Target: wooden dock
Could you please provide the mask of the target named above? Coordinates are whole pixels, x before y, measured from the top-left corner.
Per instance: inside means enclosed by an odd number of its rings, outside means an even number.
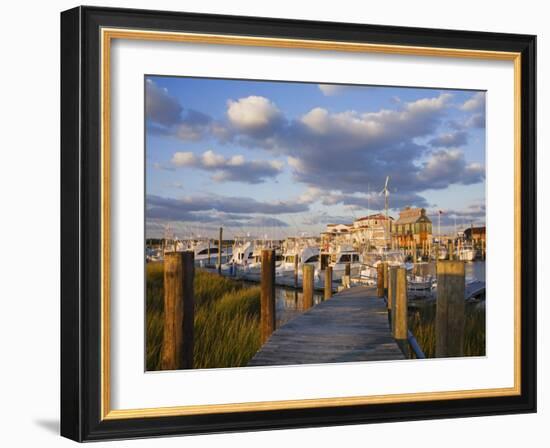
[[[346,290],[315,306],[276,330],[247,365],[253,366],[307,364],[391,360],[406,359],[391,334],[386,306],[384,300],[375,296],[375,288],[362,286],[358,286]]]

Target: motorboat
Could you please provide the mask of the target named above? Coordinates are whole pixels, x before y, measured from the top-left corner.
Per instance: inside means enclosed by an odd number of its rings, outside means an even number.
[[[203,267],[218,264],[218,257],[219,249],[217,244],[208,239],[197,239],[199,240],[176,241],[175,246],[177,251],[194,251],[194,262],[196,266]],[[222,263],[226,261],[229,257],[231,252],[230,248],[225,248],[221,247],[221,255]]]
[[[461,244],[459,248],[457,248],[456,253],[458,260],[463,261],[474,261],[476,257],[477,253],[476,249],[474,248],[472,244],[466,243],[465,244]]]
[[[295,268],[297,263],[298,269],[298,276],[301,277],[302,267],[307,264],[316,266],[319,262],[320,251],[319,247],[315,246],[305,245],[306,246],[295,245],[282,255],[283,259],[279,266],[276,269],[276,276],[285,277],[294,276]]]
[[[329,264],[332,268],[332,276],[333,280],[341,279],[344,274],[345,276],[346,265],[350,265],[350,276],[356,276],[360,275],[362,264],[362,259],[359,253],[350,245],[340,245],[335,252],[330,254],[330,262]]]

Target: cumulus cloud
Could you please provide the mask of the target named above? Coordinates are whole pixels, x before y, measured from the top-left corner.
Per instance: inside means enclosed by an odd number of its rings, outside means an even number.
[[[471,128],[485,128],[486,116],[486,92],[478,92],[474,94],[459,107],[460,110],[471,113],[459,127],[466,129]]]
[[[486,124],[485,114],[483,113],[481,114],[475,114],[470,117],[466,120],[465,125],[468,128],[485,128]]]
[[[207,134],[212,132],[215,125],[211,117],[201,112],[191,109],[186,109],[182,107],[177,98],[171,95],[167,89],[159,87],[153,80],[147,79],[145,85],[145,111],[148,129],[152,134],[170,135],[186,141],[196,141],[201,139]]]
[[[453,107],[451,93],[442,93],[438,95],[400,103],[396,110],[383,109],[375,112],[362,113],[352,110],[334,113],[322,107],[313,108],[296,119],[286,119],[275,103],[263,96],[250,96],[227,102],[227,124],[215,123],[203,117],[193,117],[191,131],[186,125],[184,138],[195,138],[194,132],[203,132],[199,126],[209,126],[210,135],[225,141],[255,149],[261,148],[286,159],[295,181],[327,191],[335,190],[350,194],[364,191],[366,184],[382,186],[386,175],[392,174],[393,188],[415,194],[427,188],[444,188],[454,182],[461,173],[447,179],[439,178],[435,185],[427,186],[431,168],[419,162],[430,152],[425,145],[417,143],[417,139],[432,136],[445,117],[448,109]],[[191,166],[211,172],[214,181],[240,181],[254,184],[276,176],[283,170],[280,162],[258,161],[246,161],[240,155],[230,159],[207,150],[201,157],[185,153],[175,153],[171,166]],[[443,148],[460,146],[467,142],[467,134],[464,129],[431,138],[429,146]],[[476,168],[464,165],[465,183],[481,178]],[[485,99],[481,96],[473,96],[471,101],[478,103]],[[459,107],[474,109],[474,105],[470,103]],[[417,203],[421,203],[419,197],[413,197]]]
[[[465,131],[458,131],[454,132],[441,134],[440,135],[432,139],[428,142],[431,146],[438,147],[458,147],[467,144],[468,140],[468,133]]]
[[[331,192],[322,196],[322,204],[328,206],[340,204],[348,207],[353,210],[382,210],[385,206],[385,197],[378,192],[373,192],[366,194],[346,194],[339,192]],[[394,191],[389,193],[389,209],[399,209],[408,206],[426,207],[428,204],[425,198],[415,193]]]
[[[308,204],[303,204],[296,201],[285,201],[263,202],[251,198],[210,195],[186,196],[178,199],[174,198],[168,198],[149,194],[146,198],[146,216],[147,220],[166,222],[169,221],[210,223],[214,222],[221,223],[227,226],[285,227],[289,224],[271,215],[292,214],[306,212],[309,208]]]
[[[396,209],[407,205],[429,207],[428,201],[420,194],[427,189],[442,189],[454,184],[471,184],[484,181],[485,172],[483,164],[467,162],[463,153],[455,148],[468,143],[467,126],[477,126],[484,122],[484,95],[476,94],[460,106],[452,103],[452,94],[443,93],[414,101],[397,103],[396,108],[363,113],[355,110],[336,112],[316,106],[295,119],[285,117],[276,104],[267,98],[258,95],[227,101],[226,122],[217,122],[207,117],[194,117],[186,122],[196,132],[205,133],[221,142],[230,141],[234,145],[263,150],[278,158],[284,158],[295,181],[303,184],[308,188],[298,199],[284,206],[302,207],[302,211],[314,202],[327,206],[338,205],[358,210],[369,208],[374,210],[383,208],[383,197],[371,191],[381,189],[387,175],[391,175],[390,186],[390,208]],[[191,167],[210,172],[214,181],[237,181],[255,184],[277,176],[284,169],[281,161],[256,160],[250,161],[239,155],[228,157],[210,150],[200,154],[185,152],[175,153],[170,162],[170,167]],[[451,132],[434,136],[442,123],[448,123],[448,112],[451,108],[469,112],[469,118]],[[180,199],[177,205],[182,219],[190,214],[196,217],[200,210],[189,210],[190,204]],[[217,213],[230,213],[220,204],[208,197]],[[183,136],[190,139],[194,135],[190,131]],[[271,213],[285,213],[273,207]],[[264,213],[251,210],[242,213]],[[482,118],[474,123],[477,114]],[[366,194],[370,184],[371,195]],[[193,198],[194,205],[199,198]]]
[[[260,134],[271,129],[280,122],[282,115],[280,111],[276,105],[265,97],[257,96],[249,96],[236,100],[229,100],[227,104],[227,115],[230,122],[233,126],[242,131],[249,132],[255,134]]]
[[[485,92],[478,92],[474,94],[460,106],[461,110],[469,112],[479,112],[485,110]]]
[[[301,223],[305,226],[323,224],[321,225],[332,224],[348,224],[354,221],[352,216],[332,215],[326,212],[318,212],[320,213],[309,214],[302,219]]]
[[[333,96],[343,92],[344,91],[348,88],[351,86],[349,86],[336,84],[319,84],[318,87],[323,94],[323,95],[328,96]]]
[[[148,79],[145,84],[145,109],[146,117],[153,122],[165,126],[172,126],[180,121],[183,109],[177,100],[168,93],[167,89],[158,87],[152,80]]]
[[[377,112],[361,113],[354,111],[332,113],[323,108],[313,108],[297,120],[290,122],[283,132],[276,133],[267,139],[255,139],[254,145],[278,153],[286,154],[288,164],[292,169],[295,180],[311,186],[327,190],[339,190],[349,193],[364,191],[367,184],[382,185],[387,174],[394,173],[394,186],[402,190],[409,189],[415,192],[419,191],[414,184],[415,176],[419,169],[415,162],[427,151],[426,147],[415,143],[415,138],[429,136],[436,130],[450,103],[451,95],[446,93],[439,96],[402,104],[398,110],[381,110]]]
[[[484,224],[486,217],[486,205],[482,202],[475,202],[470,204],[466,207],[461,209],[449,208],[445,208],[439,209],[443,212],[440,219],[443,226],[450,226],[456,224],[460,226],[463,225],[470,225],[472,222],[475,225]],[[433,210],[427,214],[437,217],[438,210]]]
[[[200,157],[191,152],[177,152],[173,154],[170,162],[173,167],[192,167],[212,172],[212,179],[218,182],[231,181],[253,184],[261,183],[269,178],[273,178],[281,173],[284,165],[281,161],[275,160],[260,160],[248,161],[241,155],[234,155],[228,158],[211,150],[206,150]]]
[[[478,163],[467,163],[462,151],[454,149],[455,150],[443,150],[434,152],[428,160],[423,165],[421,170],[417,175],[418,182],[424,189],[433,188],[431,189],[444,188],[451,184],[460,184],[467,185],[482,182],[485,177],[485,171],[484,166]]]

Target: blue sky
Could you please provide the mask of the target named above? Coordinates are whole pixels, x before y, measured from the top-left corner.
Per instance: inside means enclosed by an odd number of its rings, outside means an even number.
[[[196,235],[215,235],[219,226],[224,226],[228,237],[242,233],[279,238],[303,233],[318,234],[327,223],[350,222],[355,218],[383,210],[383,198],[379,193],[389,175],[390,213],[397,218],[399,209],[407,205],[425,207],[431,215],[443,209],[442,225],[446,229],[454,225],[485,224],[485,92],[376,86],[352,86],[283,82],[147,76],[145,80],[146,162],[146,211],[147,237],[163,236],[166,225],[180,238]]]

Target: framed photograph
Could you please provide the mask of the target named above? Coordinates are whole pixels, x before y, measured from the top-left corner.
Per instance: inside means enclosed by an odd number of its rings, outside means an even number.
[[[536,103],[535,36],[89,7],[79,7],[61,13],[61,120],[62,222],[61,434],[77,441],[536,412],[536,194],[535,161]]]

